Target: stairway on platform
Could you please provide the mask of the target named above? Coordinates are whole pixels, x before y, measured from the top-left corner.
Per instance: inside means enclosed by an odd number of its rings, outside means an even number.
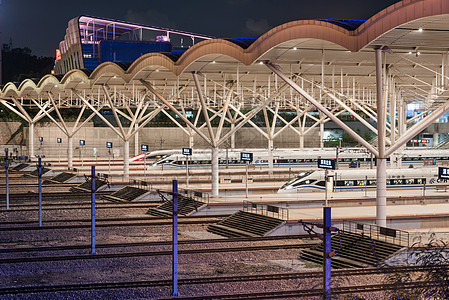
[[[284,223],[286,221],[264,215],[252,213],[244,211],[239,211],[216,224],[209,225],[206,231],[229,238],[242,237],[258,237],[263,236],[270,232]]]
[[[38,168],[35,168],[37,169],[27,174],[22,175],[24,176],[29,176],[38,177]],[[44,167],[42,167],[41,170],[42,170],[41,175],[43,175],[51,171],[51,169]]]
[[[388,258],[403,248],[403,246],[370,238],[364,235],[348,232],[341,232],[341,250],[340,247],[340,240],[338,234],[333,234],[331,240],[331,250],[334,250],[338,252],[337,256],[332,257],[332,268],[338,269],[347,268],[355,268],[374,267],[378,266]],[[301,251],[300,258],[304,260],[322,265],[323,261],[323,243],[320,244],[309,249]]]
[[[65,172],[63,172],[49,179],[47,179],[42,183],[45,184],[60,183],[64,183],[77,176],[76,174]]]
[[[16,171],[21,171],[26,168],[29,167],[29,164],[21,163],[20,164],[15,166],[16,167],[14,167],[9,170]]]
[[[101,199],[116,202],[129,202],[137,200],[141,198],[150,193],[150,191],[130,186],[126,186],[121,189],[111,194],[112,195],[107,195],[101,196]]]
[[[91,185],[92,187],[91,181],[89,178],[88,180],[77,186],[73,187],[70,188],[70,191],[73,192],[91,192]],[[96,191],[108,184],[107,183],[105,180],[102,180],[97,178],[95,181]]]
[[[180,208],[178,215],[183,216],[187,216],[195,212],[204,206],[206,206],[206,203],[199,201],[189,197],[181,197],[181,195],[178,199],[178,208]],[[150,208],[146,214],[157,217],[172,217],[173,205],[171,201],[166,201],[160,205],[155,208]]]

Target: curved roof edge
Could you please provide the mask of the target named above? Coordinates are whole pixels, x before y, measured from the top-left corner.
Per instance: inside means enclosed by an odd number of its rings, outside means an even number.
[[[226,39],[212,39],[203,41],[191,47],[175,61],[164,53],[149,53],[140,57],[127,68],[114,62],[106,62],[98,66],[92,73],[88,74],[81,70],[73,70],[68,73],[59,81],[62,85],[71,80],[88,80],[92,86],[103,74],[112,73],[122,77],[125,82],[129,82],[138,75],[140,71],[152,66],[160,66],[169,69],[176,75],[180,75],[194,62],[202,57],[209,55],[225,55],[231,57],[244,64],[249,65],[257,61],[264,54],[271,49],[285,42],[293,40],[310,38],[326,41],[339,45],[355,53],[368,45],[380,36],[396,27],[414,20],[434,15],[449,14],[449,0],[404,0],[390,6],[376,14],[353,31],[325,21],[315,20],[302,20],[285,23],[270,30],[254,41],[247,47]],[[36,91],[46,84],[47,79],[53,81],[57,77],[45,77],[37,85],[30,79],[25,80],[17,87],[13,84],[7,84],[2,90],[4,96],[9,88],[21,91],[26,88],[33,87]]]

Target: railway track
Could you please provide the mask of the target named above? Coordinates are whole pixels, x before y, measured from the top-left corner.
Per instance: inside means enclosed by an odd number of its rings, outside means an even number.
[[[136,202],[133,204],[123,203],[123,204],[108,202],[100,203],[102,202],[96,202],[96,209],[116,209],[139,208],[148,208],[157,206],[162,203],[159,201],[148,201],[144,202]],[[91,210],[91,202],[80,203],[79,202],[75,203],[60,204],[52,203],[44,203],[43,211],[48,211],[66,209],[78,209],[82,210],[87,209]],[[34,204],[18,205],[10,204],[10,208],[9,213],[14,212],[38,211],[37,203],[32,203]]]
[[[203,244],[226,243],[253,242],[264,241],[287,240],[302,239],[309,238],[309,235],[296,235],[292,236],[282,236],[260,237],[240,238],[220,239],[188,240],[184,240],[178,241],[178,245],[189,244]],[[71,246],[60,246],[38,247],[21,248],[7,249],[0,249],[0,254],[8,253],[27,252],[57,251],[62,251],[82,249],[90,249],[90,245],[75,245]],[[120,243],[96,244],[96,248],[112,248],[127,247],[150,246],[172,245],[172,241],[155,241],[151,242],[127,243]]]
[[[172,255],[172,250],[168,251],[156,251],[120,253],[100,254],[90,255],[92,254],[76,255],[46,256],[44,257],[27,257],[4,259],[0,259],[0,265],[9,264],[39,262],[73,261],[76,260],[91,260],[104,259],[117,258],[140,257],[144,257],[161,256]],[[178,255],[187,254],[195,254],[233,252],[256,251],[284,250],[287,249],[298,249],[309,248],[316,245],[315,243],[306,243],[302,244],[273,245],[246,247],[213,248],[196,249],[186,250],[179,250]]]
[[[14,287],[0,288],[0,295],[34,293],[74,291],[110,289],[135,288],[145,288],[171,286],[172,280],[157,280],[155,281],[142,281],[120,282],[98,283],[34,286]],[[290,280],[312,278],[318,278],[322,276],[322,271],[314,271],[314,272],[265,274],[261,275],[242,275],[218,277],[208,277],[185,279],[178,279],[178,285],[198,285],[205,284],[262,281],[267,281]],[[292,297],[301,297],[322,296],[322,289],[308,289],[306,290],[278,291],[257,293],[217,295],[196,297],[188,297],[188,299],[266,299]],[[367,292],[415,287],[425,284],[422,282],[415,282],[400,286],[389,284],[379,284],[332,288],[332,294],[346,294],[359,292]],[[333,270],[332,274],[335,276],[358,276],[387,273],[385,269],[373,268],[366,269],[355,269]],[[388,270],[388,272],[394,272],[423,271],[432,267],[396,267]],[[187,299],[180,295],[177,299]]]
[[[117,222],[140,221],[151,221],[151,224],[154,224],[153,221],[160,220],[167,220],[172,218],[164,217],[159,217],[147,216],[145,217],[137,217],[115,218],[96,218],[96,224],[103,222]],[[85,218],[83,219],[54,219],[44,220],[47,226],[52,223],[58,224],[77,223],[91,223],[91,218]],[[230,216],[227,214],[225,215],[214,215],[192,216],[179,216],[177,220],[198,219],[221,219]],[[36,224],[36,220],[30,220],[28,221],[12,221],[0,222],[0,232],[3,225],[17,225]],[[3,227],[6,229],[15,229],[19,227]],[[143,208],[147,208],[150,206],[146,206]],[[171,224],[171,220],[169,223]]]
[[[41,227],[36,226],[0,228],[0,232],[24,231],[41,230],[49,230],[72,229],[86,229],[91,228],[91,224],[81,225],[45,225]],[[162,221],[148,222],[150,218],[146,218],[146,222],[140,222],[138,221],[130,223],[110,223],[98,224],[98,221],[95,226],[98,228],[105,227],[122,227],[145,226],[161,226],[172,225],[172,221]],[[218,220],[184,220],[182,219],[177,222],[181,225],[190,224],[207,224],[216,223]],[[129,221],[129,218],[125,218],[124,221]],[[36,221],[32,223],[38,223]],[[46,223],[45,219],[43,222]],[[210,218],[212,216],[207,216]]]

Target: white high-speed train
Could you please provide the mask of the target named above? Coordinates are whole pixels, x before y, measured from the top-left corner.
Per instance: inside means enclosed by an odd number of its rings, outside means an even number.
[[[438,186],[447,186],[447,180],[442,180],[438,179],[438,167],[425,167],[423,168],[387,169],[387,189],[394,188],[400,189],[409,188],[422,188],[424,185],[429,188],[434,188]],[[376,188],[376,169],[347,169],[345,170],[328,170],[328,192],[330,184],[330,190],[339,191],[345,191],[371,189]],[[304,192],[325,191],[325,170],[310,171],[302,172],[284,184],[278,191],[278,193],[299,192]]]
[[[293,149],[277,149],[273,150],[273,164],[276,166],[302,166],[306,165],[315,166],[318,158],[332,159],[336,158],[336,150],[331,148],[325,149],[310,148],[305,150]],[[240,161],[240,152],[249,152],[253,153],[253,159],[252,166],[268,166],[268,151],[265,149],[229,149],[226,154],[226,149],[219,149],[219,163],[220,167],[226,166],[233,167],[245,166],[245,162]],[[403,161],[409,163],[418,163],[422,164],[425,159],[435,160],[441,162],[449,162],[449,149],[440,149],[436,150],[420,148],[402,150],[400,155]],[[149,166],[149,169],[176,168],[185,167],[186,161],[186,156],[182,155],[180,150],[162,150],[157,152],[160,157]],[[357,160],[364,164],[368,164],[371,159],[370,155],[365,149],[359,148],[345,148],[339,152],[339,163],[343,163]],[[210,167],[211,163],[211,149],[193,149],[193,153],[189,158],[189,167],[196,168],[203,168]],[[154,152],[148,152],[147,157],[154,154]]]

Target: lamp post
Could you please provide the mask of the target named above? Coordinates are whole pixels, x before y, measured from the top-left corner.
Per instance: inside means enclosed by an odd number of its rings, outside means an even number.
[[[146,154],[148,151],[148,145],[144,144],[141,145],[141,150],[144,154],[143,153],[144,157],[143,156],[144,163],[144,178],[146,178]]]
[[[189,186],[189,165],[188,167],[189,156],[193,155],[192,154],[192,149],[190,148],[182,148],[182,154],[185,155],[186,159],[186,186]]]

